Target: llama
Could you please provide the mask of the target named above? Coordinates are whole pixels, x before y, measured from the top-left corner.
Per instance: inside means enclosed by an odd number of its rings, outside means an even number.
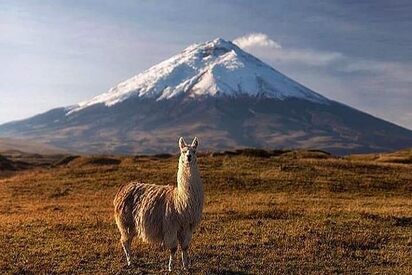
[[[115,220],[121,235],[120,241],[127,259],[127,265],[131,264],[130,252],[132,240],[136,236],[147,242],[155,244],[162,244],[165,248],[170,250],[168,269],[171,272],[173,268],[173,261],[179,244],[182,252],[182,263],[184,270],[188,269],[189,261],[188,250],[194,230],[200,222],[202,214],[204,197],[203,187],[197,163],[196,151],[198,146],[198,139],[195,137],[191,145],[187,145],[181,136],[179,140],[180,155],[177,176],[177,186],[165,185],[166,186],[140,183],[129,183],[120,188],[114,199],[115,216]]]

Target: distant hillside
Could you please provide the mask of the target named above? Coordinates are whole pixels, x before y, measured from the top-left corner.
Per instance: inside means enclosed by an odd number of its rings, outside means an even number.
[[[29,153],[46,154],[57,154],[66,152],[65,150],[55,147],[56,146],[47,145],[33,141],[23,140],[25,139],[7,138],[0,138],[0,153],[2,152],[13,151],[17,151]]]
[[[395,163],[412,164],[412,148],[408,149],[406,149],[393,152],[386,153],[382,153],[360,154],[356,154],[348,156],[347,158],[351,160],[371,161],[384,162],[391,163]]]

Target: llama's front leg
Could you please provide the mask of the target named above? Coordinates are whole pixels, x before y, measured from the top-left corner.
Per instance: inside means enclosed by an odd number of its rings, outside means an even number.
[[[177,237],[177,233],[175,232],[169,231],[164,237],[164,244],[166,248],[169,248],[170,252],[169,260],[168,269],[169,272],[173,270],[173,264],[174,260],[178,245]]]
[[[173,269],[173,264],[175,256],[177,250],[177,246],[175,247],[170,249],[170,254],[169,259],[168,270],[170,273]]]
[[[186,248],[182,250],[182,263],[184,270],[187,270],[189,267],[189,261],[188,252],[188,248]]]
[[[188,254],[188,250],[190,242],[192,237],[192,232],[189,230],[185,230],[187,231],[180,232],[179,237],[179,241],[182,252],[182,264],[184,269],[186,270],[188,269],[190,264],[190,260]]]

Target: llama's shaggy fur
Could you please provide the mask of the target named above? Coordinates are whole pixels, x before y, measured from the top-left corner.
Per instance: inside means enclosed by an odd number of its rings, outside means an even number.
[[[197,138],[194,139],[192,145],[188,146],[181,137],[178,143],[181,151],[178,168],[177,177],[177,186],[164,186],[140,183],[129,183],[120,188],[114,199],[115,213],[115,219],[121,235],[121,243],[125,252],[128,264],[130,265],[130,248],[132,240],[136,235],[146,242],[161,244],[166,248],[170,249],[169,269],[171,271],[175,252],[179,243],[182,250],[182,260],[184,268],[187,268],[188,262],[187,250],[191,240],[193,231],[199,223],[202,215],[204,195],[203,194],[203,188],[197,164],[196,151],[198,144]]]

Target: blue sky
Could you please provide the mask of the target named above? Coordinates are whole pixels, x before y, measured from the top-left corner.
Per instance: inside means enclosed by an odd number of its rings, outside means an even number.
[[[116,84],[177,53],[189,45],[218,37],[239,41],[243,48],[299,82],[328,97],[406,127],[412,129],[412,21],[412,1],[395,1],[349,1],[327,0],[297,1],[290,0],[278,1],[154,1],[8,1],[0,0],[0,119],[0,123],[27,117],[55,107],[71,105],[106,91]]]

